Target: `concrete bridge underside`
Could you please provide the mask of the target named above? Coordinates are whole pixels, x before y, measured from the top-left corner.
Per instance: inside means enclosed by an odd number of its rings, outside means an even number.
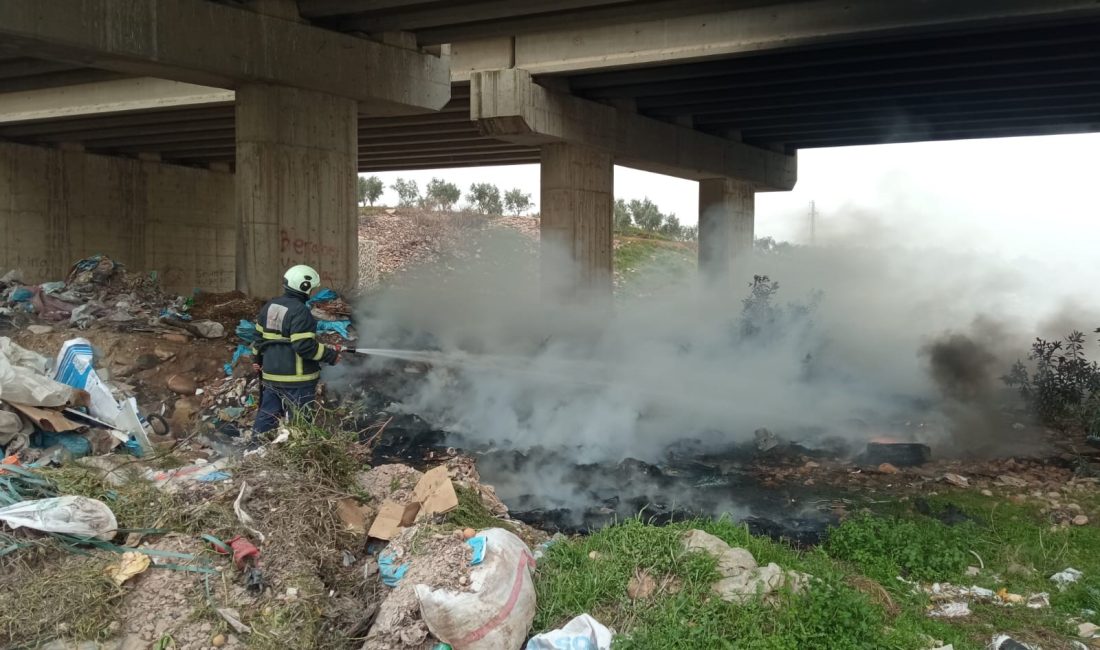
[[[793,188],[798,149],[880,143],[1100,131],[1100,4],[1084,0],[917,1],[759,0],[735,4],[697,0],[552,0],[539,2],[386,0],[164,0],[155,6],[129,0],[88,0],[70,5],[10,0],[0,6],[0,248],[4,266],[25,266],[34,279],[46,279],[71,257],[102,251],[163,272],[176,289],[237,287],[260,295],[274,290],[273,268],[300,261],[317,262],[334,285],[354,287],[356,271],[354,173],[541,162],[543,170],[544,289],[574,299],[604,300],[610,291],[611,165],[622,164],[700,181],[700,267],[715,281],[727,282],[753,241],[753,193]]]

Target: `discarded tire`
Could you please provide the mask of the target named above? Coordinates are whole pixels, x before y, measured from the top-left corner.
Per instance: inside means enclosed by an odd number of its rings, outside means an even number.
[[[911,467],[921,465],[929,461],[931,454],[930,448],[926,445],[915,443],[868,443],[863,459],[864,464],[876,466],[886,463],[899,467]]]
[[[168,421],[158,414],[149,414],[147,419],[154,433],[161,436],[167,436],[170,430]]]

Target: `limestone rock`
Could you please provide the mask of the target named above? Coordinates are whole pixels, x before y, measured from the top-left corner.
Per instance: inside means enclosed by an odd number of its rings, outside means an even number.
[[[178,394],[187,396],[194,395],[197,389],[196,383],[194,379],[183,375],[176,374],[171,376],[167,382],[168,388],[173,392]]]
[[[684,537],[683,541],[685,549],[689,551],[704,551],[716,558],[718,562],[717,570],[720,576],[727,578],[757,567],[757,563],[749,551],[742,548],[733,548],[720,539],[704,531],[696,529],[688,532]]]
[[[749,602],[758,595],[767,599],[785,587],[796,593],[801,591],[807,586],[811,576],[792,570],[785,570],[773,562],[760,568],[750,552],[743,548],[731,547],[719,538],[700,530],[691,530],[683,536],[682,541],[685,549],[690,552],[701,551],[714,556],[718,563],[717,571],[722,578],[712,585],[711,591],[727,602],[742,604]]]

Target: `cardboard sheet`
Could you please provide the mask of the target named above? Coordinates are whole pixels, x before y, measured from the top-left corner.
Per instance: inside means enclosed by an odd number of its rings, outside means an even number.
[[[61,411],[42,408],[24,404],[8,403],[11,407],[30,419],[39,428],[46,431],[59,432],[65,432],[77,430],[82,428],[86,425],[68,419]]]
[[[418,503],[403,504],[388,500],[383,502],[375,519],[368,533],[369,537],[388,541],[395,537],[401,528],[412,525],[415,521],[420,508]]]
[[[458,506],[458,500],[446,466],[440,465],[424,474],[414,489],[413,500],[419,503],[421,512],[430,515],[449,512]]]

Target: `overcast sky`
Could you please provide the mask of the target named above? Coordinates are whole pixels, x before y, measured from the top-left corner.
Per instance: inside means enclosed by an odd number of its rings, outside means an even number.
[[[840,237],[866,237],[868,242],[955,250],[1027,264],[1062,275],[1067,282],[1084,287],[1100,287],[1100,134],[920,143],[808,150],[799,153],[799,181],[793,192],[757,194],[756,234],[799,243],[809,242],[809,203],[816,201],[818,244]],[[697,183],[616,166],[615,174],[616,196],[628,199],[647,197],[688,225],[697,222]],[[517,186],[530,193],[537,206],[539,186],[538,166],[526,165],[379,174],[388,186],[383,203],[397,202],[389,185],[398,177],[414,178],[422,188],[433,176],[457,183],[464,191],[474,182],[493,182],[504,190]]]

